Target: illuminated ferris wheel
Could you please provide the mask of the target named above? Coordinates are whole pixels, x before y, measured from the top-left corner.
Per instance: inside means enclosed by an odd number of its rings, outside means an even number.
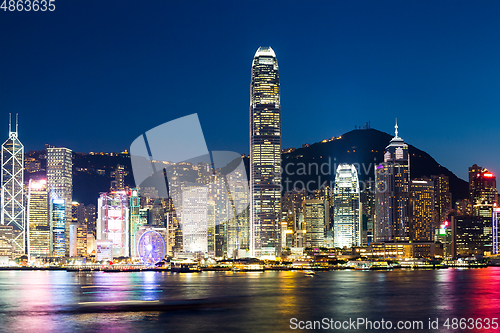
[[[154,265],[163,259],[165,255],[166,247],[165,242],[161,234],[156,231],[152,230],[147,230],[140,238],[138,244],[138,252],[144,264]]]

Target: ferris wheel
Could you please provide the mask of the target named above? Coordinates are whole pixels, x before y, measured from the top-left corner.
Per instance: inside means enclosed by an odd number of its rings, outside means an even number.
[[[156,231],[152,230],[147,230],[140,238],[138,244],[138,252],[144,264],[154,265],[163,259],[165,255],[166,247],[165,242],[161,234]]]

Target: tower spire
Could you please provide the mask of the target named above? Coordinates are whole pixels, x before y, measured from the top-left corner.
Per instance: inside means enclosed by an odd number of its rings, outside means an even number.
[[[398,138],[398,128],[397,119],[396,117],[395,130],[395,138]]]
[[[12,132],[12,124],[10,123],[12,123],[11,119],[12,121],[11,113],[9,113],[9,133]]]
[[[18,132],[18,113],[16,113],[16,135]]]

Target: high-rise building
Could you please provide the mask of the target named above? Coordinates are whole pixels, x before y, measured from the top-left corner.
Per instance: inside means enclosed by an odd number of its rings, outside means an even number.
[[[1,178],[1,225],[12,226],[12,243],[14,255],[21,255],[25,253],[26,247],[26,228],[24,198],[24,147],[18,137],[18,131],[17,114],[16,119],[15,131],[13,131],[11,122],[9,122],[9,138],[2,144],[1,161],[2,165]]]
[[[65,256],[70,256],[70,224],[72,220],[72,151],[67,148],[47,148],[47,179],[49,194],[50,198],[64,200],[65,207],[65,214],[64,219],[65,223],[64,227],[65,243]]]
[[[274,50],[270,47],[259,47],[253,59],[251,81],[250,122],[250,190],[251,194],[250,217],[251,240],[250,245],[250,254],[254,257],[266,257],[275,258],[280,250],[280,235],[281,209],[280,205],[281,193],[281,124],[280,89],[278,63]]]
[[[384,162],[376,166],[375,173],[376,191],[375,200],[374,242],[404,242],[409,241],[409,182],[410,176],[408,146],[398,135],[398,126],[396,123],[395,130],[395,136],[385,149],[384,156]]]
[[[475,164],[469,168],[469,186],[470,200],[472,205],[487,204],[491,204],[498,203],[498,195],[496,187],[496,177],[490,172],[486,169],[478,166]]]
[[[93,236],[95,240],[96,230],[96,207],[93,205],[86,205],[85,208],[85,221],[87,225],[87,231],[88,233],[93,235]]]
[[[110,241],[112,246],[112,257],[129,257],[130,253],[129,248],[130,244],[129,207],[129,203],[126,191],[113,191],[109,193],[101,193],[101,194],[98,200],[98,217],[96,227],[97,241]]]
[[[434,242],[435,229],[434,192],[435,185],[433,181],[421,179],[411,180],[410,191],[410,240],[414,242]]]
[[[87,226],[85,220],[85,208],[84,204],[76,202],[72,202],[72,220],[70,226],[70,257],[82,257],[86,256],[87,250]]]
[[[435,224],[436,226],[440,225],[443,221],[447,220],[449,214],[452,208],[452,199],[450,190],[449,185],[449,177],[442,174],[440,175],[435,175],[431,176],[431,180],[433,181],[434,185],[434,196]]]
[[[184,252],[195,252],[208,253],[208,236],[207,232],[208,228],[207,223],[207,205],[208,187],[198,185],[184,188],[182,194],[182,224],[183,248]]]
[[[325,230],[329,214],[328,211],[328,203],[326,200],[314,199],[306,199],[303,203],[304,220],[305,238],[305,246],[310,247],[317,248],[325,246]]]
[[[361,246],[361,225],[360,202],[360,191],[357,171],[354,165],[346,164],[340,164],[336,169],[335,185],[333,194],[334,198],[334,233],[334,247],[341,248],[351,248],[354,246]]]
[[[0,257],[5,257],[12,258],[13,256],[13,247],[12,243],[13,235],[13,228],[10,224],[9,226],[5,225],[0,225]]]
[[[49,199],[50,213],[50,252],[50,256],[55,257],[65,257],[66,239],[66,232],[65,227],[70,224],[66,222],[66,204],[64,199],[51,198]],[[69,227],[68,230],[69,233]]]
[[[486,252],[492,253],[492,224],[491,219],[478,216],[456,216],[456,250],[458,255],[473,255],[477,254],[482,255]]]
[[[50,252],[50,235],[49,212],[49,205],[47,183],[45,179],[36,181],[32,180],[29,181],[27,213],[27,218],[29,225],[29,256],[32,258],[49,256]]]
[[[139,190],[136,188],[132,188],[130,191],[130,245],[131,251],[130,255],[133,257],[138,257],[137,245],[136,238],[136,234],[139,230],[142,225],[140,217],[140,203]]]
[[[113,191],[124,190],[125,188],[125,184],[124,180],[126,175],[125,168],[123,165],[118,164],[115,169],[111,174],[114,179],[111,183],[111,187],[110,190]]]

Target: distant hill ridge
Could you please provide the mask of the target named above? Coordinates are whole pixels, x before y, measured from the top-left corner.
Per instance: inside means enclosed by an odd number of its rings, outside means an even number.
[[[373,129],[357,129],[346,133],[338,138],[317,143],[304,147],[282,153],[283,179],[284,190],[291,190],[294,184],[300,187],[309,185],[311,191],[318,187],[318,183],[333,184],[335,176],[336,166],[342,163],[356,164],[359,174],[360,181],[367,183],[370,179],[374,181],[374,166],[383,161],[383,151],[393,137],[389,134]],[[91,153],[73,153],[73,200],[88,204],[96,205],[99,193],[109,191],[112,178],[111,173],[118,164],[124,165],[128,174],[125,179],[126,185],[133,187],[134,182],[129,155],[120,153],[107,154]],[[468,183],[459,178],[446,168],[437,163],[429,154],[409,144],[410,162],[410,175],[412,179],[434,175],[444,174],[450,178],[450,189],[453,201],[468,197]],[[28,153],[33,157],[43,156],[44,151]],[[248,175],[249,169],[249,160],[247,156],[244,160]],[[41,172],[36,176],[43,177],[45,172]],[[105,174],[99,174],[96,170],[103,170]],[[27,175],[26,177],[35,176],[35,174]],[[44,159],[41,166],[45,167]]]
[[[374,178],[374,166],[382,162],[384,150],[389,143],[393,136],[381,131],[373,129],[355,129],[336,139],[315,143],[303,148],[299,148],[282,154],[283,178],[283,185],[286,191],[286,181],[291,185],[298,181],[306,183],[312,181],[318,182],[318,176],[321,176],[321,181],[334,182],[336,166],[342,163],[355,164],[358,170],[360,181],[366,182]],[[450,190],[453,201],[468,198],[468,183],[458,177],[449,170],[438,163],[427,153],[409,144],[410,164],[410,175],[411,179],[443,174],[450,178]],[[303,172],[303,163],[306,167],[308,173],[298,175],[299,171]],[[316,172],[314,164],[318,165],[320,171]],[[331,166],[330,174],[325,174],[329,166]],[[309,174],[309,166],[312,166],[310,171],[314,174]]]

